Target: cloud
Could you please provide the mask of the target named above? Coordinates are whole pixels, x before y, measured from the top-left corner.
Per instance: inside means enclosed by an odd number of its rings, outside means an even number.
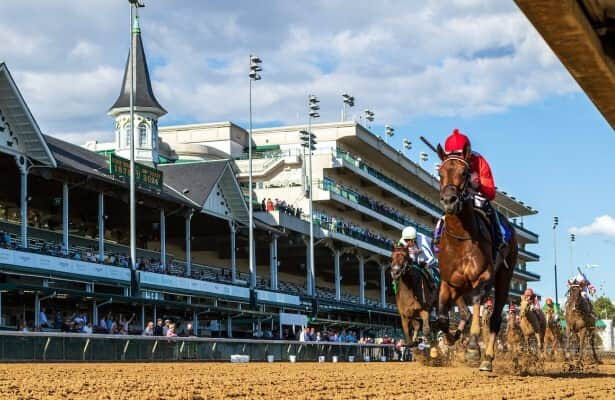
[[[486,2],[481,0],[425,1],[421,2],[320,0],[311,3],[308,12],[294,2],[271,0],[264,5],[247,0],[232,2],[187,0],[150,3],[142,12],[141,26],[155,94],[169,113],[160,124],[224,120],[247,121],[247,54],[256,53],[263,59],[263,79],[254,87],[254,117],[257,125],[271,121],[294,123],[305,121],[305,98],[310,92],[320,95],[322,122],[339,118],[343,91],[356,97],[355,114],[368,107],[376,112],[376,123],[404,124],[418,117],[467,117],[504,112],[509,108],[580,90],[523,14],[510,2]],[[77,3],[67,0],[40,3],[7,2],[0,14],[0,33],[4,38],[2,54],[43,130],[50,133],[112,131],[113,122],[105,113],[119,92],[129,41],[126,2],[100,0]]]
[[[591,224],[585,226],[579,227],[573,227],[569,229],[569,233],[571,233],[582,236],[598,235],[613,236],[615,237],[615,218],[608,215],[598,216]]]

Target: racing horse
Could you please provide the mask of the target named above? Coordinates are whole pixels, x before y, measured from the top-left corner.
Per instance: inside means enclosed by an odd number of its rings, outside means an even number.
[[[492,371],[492,364],[495,354],[496,337],[500,329],[502,321],[502,310],[508,299],[508,293],[514,267],[517,263],[517,242],[514,230],[505,218],[501,219],[512,234],[510,240],[501,251],[502,257],[495,258],[492,233],[487,220],[474,208],[474,204],[470,191],[470,166],[471,150],[466,145],[461,155],[445,153],[439,144],[437,150],[441,163],[439,168],[440,184],[440,200],[445,213],[438,257],[440,266],[441,278],[438,305],[438,324],[450,343],[457,341],[471,317],[470,340],[468,344],[468,357],[480,357],[478,339],[480,332],[479,312],[481,299],[485,290],[493,285],[494,290],[494,309],[489,321],[489,340],[486,346],[485,356],[478,368],[482,371]],[[456,332],[452,336],[449,331],[449,312],[454,302],[458,306],[461,316]],[[471,298],[474,312],[470,313],[464,297]]]
[[[422,330],[424,337],[428,338],[430,334],[429,315],[432,309],[436,307],[437,301],[437,286],[435,290],[430,289],[430,283],[425,275],[418,266],[414,265],[411,261],[406,248],[402,247],[395,247],[392,252],[391,273],[395,295],[395,299],[407,343],[412,347],[416,347],[419,330]]]
[[[566,339],[567,343],[566,354],[567,358],[570,359],[570,353],[574,343],[578,343],[578,358],[582,360],[584,346],[588,340],[591,347],[593,360],[595,362],[599,362],[595,349],[595,339],[594,335],[595,327],[595,319],[589,307],[588,301],[583,298],[580,285],[575,283],[570,285],[568,296],[565,308],[566,332]]]
[[[562,330],[558,319],[555,310],[552,308],[548,308],[545,313],[546,324],[546,328],[544,337],[543,346],[545,356],[552,356],[561,350],[562,346]]]
[[[529,302],[524,297],[521,301],[519,314],[520,318],[519,325],[524,338],[524,342],[526,351],[531,351],[532,348],[531,344],[534,338],[536,341],[536,353],[542,353],[545,333],[546,329],[546,319],[541,309],[532,309],[530,302]]]

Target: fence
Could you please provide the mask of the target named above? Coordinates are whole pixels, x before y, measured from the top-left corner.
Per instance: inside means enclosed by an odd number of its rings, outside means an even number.
[[[324,356],[329,361],[336,355],[340,361],[346,361],[352,355],[357,362],[369,357],[373,360],[379,360],[382,355],[391,360],[394,354],[394,345],[387,345],[315,342],[307,342],[267,340],[209,338],[179,338],[105,335],[95,335],[60,333],[38,333],[0,332],[0,361],[5,362],[136,362],[171,361],[229,361],[232,354],[250,355],[250,361],[266,361],[268,355],[272,355],[276,361],[289,361],[291,355],[295,356],[297,361],[317,361],[319,356]]]

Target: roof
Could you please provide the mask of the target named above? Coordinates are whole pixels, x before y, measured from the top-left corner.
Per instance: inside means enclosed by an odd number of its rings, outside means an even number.
[[[23,153],[31,159],[39,162],[44,165],[55,167],[56,162],[48,146],[43,137],[43,134],[27,105],[8,69],[5,63],[0,62],[0,115],[2,119],[2,125],[8,124],[10,134],[14,134],[16,140],[11,143],[20,150],[16,150],[15,154]]]
[[[515,0],[516,3],[599,110],[611,126],[615,129],[615,53],[613,45],[615,41],[615,0]]]
[[[122,187],[127,188],[129,184],[121,180],[116,178],[109,173],[109,167],[106,157],[97,153],[82,147],[45,134],[45,140],[46,140],[59,168],[72,171],[90,176]],[[160,197],[161,199],[192,207],[196,207],[190,200],[172,188],[165,182],[161,193],[154,193],[138,187],[138,191]],[[166,182],[166,176],[162,179]]]
[[[120,95],[109,111],[109,114],[114,115],[119,113],[128,111],[130,106],[131,74],[131,67],[133,52],[132,50],[136,53],[135,58],[135,89],[133,103],[136,111],[151,112],[159,116],[165,115],[168,112],[160,105],[155,96],[152,89],[149,72],[138,23],[138,16],[135,19],[135,27],[133,30],[134,46],[129,53],[126,64]]]

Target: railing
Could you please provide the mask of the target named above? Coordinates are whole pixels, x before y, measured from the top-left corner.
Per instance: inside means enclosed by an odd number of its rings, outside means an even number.
[[[431,202],[411,191],[394,179],[389,177],[355,157],[354,157],[347,152],[337,148],[334,153],[336,157],[346,161],[352,164],[363,171],[399,191],[428,208],[436,212],[441,214],[442,210]]]
[[[356,228],[350,227],[334,221],[322,221],[319,217],[319,215],[314,215],[314,224],[324,229],[341,234],[386,250],[392,250],[394,243],[388,243],[383,240],[369,237],[369,234],[357,231]]]
[[[317,361],[320,355],[329,360],[336,355],[340,361],[345,361],[352,357],[357,361],[362,361],[369,357],[373,360],[378,360],[382,355],[392,360],[395,346],[388,344],[362,344],[319,342],[301,342],[295,341],[181,337],[155,337],[85,334],[55,333],[0,332],[0,362],[24,362],[47,361],[59,362],[96,361],[118,362],[133,361],[229,361],[232,354],[249,355],[251,361],[266,361],[268,355],[273,356],[276,361],[287,361],[294,355],[297,361]]]
[[[327,179],[318,182],[318,187],[322,190],[330,192],[369,209],[394,221],[405,226],[415,226],[419,232],[429,236],[432,236],[432,230],[424,226],[418,224],[410,218],[387,210],[383,207],[379,207],[372,202],[370,200],[368,196],[349,190]]]

